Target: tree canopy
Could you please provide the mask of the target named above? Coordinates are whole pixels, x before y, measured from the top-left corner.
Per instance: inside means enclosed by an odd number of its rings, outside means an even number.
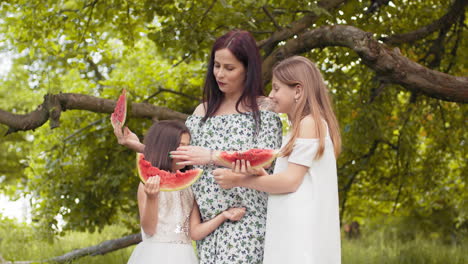
[[[265,0],[121,1],[78,0],[60,1],[17,0],[0,2],[0,51],[12,57],[12,66],[0,81],[0,167],[1,191],[13,196],[29,194],[33,197],[34,220],[48,233],[57,226],[56,214],[61,214],[66,223],[64,230],[93,230],[115,223],[125,223],[133,231],[137,230],[136,190],[139,179],[135,175],[135,154],[116,143],[109,120],[116,98],[124,87],[129,93],[131,106],[128,125],[141,137],[154,120],[185,119],[200,102],[209,51],[216,37],[236,27],[253,32],[263,57],[263,77],[268,91],[272,67],[277,61],[295,54],[306,56],[317,63],[323,74],[333,98],[343,137],[343,152],[338,161],[341,215],[344,222],[384,214],[411,215],[427,219],[444,219],[444,226],[454,230],[467,225],[466,188],[467,133],[466,122],[468,97],[466,11],[467,1],[459,0],[334,0],[302,1]]]

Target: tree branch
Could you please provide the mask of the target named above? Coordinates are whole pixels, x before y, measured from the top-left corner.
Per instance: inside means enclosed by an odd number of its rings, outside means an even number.
[[[329,46],[338,46],[350,48],[358,54],[364,64],[376,72],[383,81],[401,85],[410,91],[422,93],[428,96],[442,100],[454,102],[468,103],[468,77],[461,77],[453,76],[433,70],[427,68],[401,55],[398,49],[392,49],[372,38],[372,34],[351,26],[343,25],[338,25],[334,26],[324,26],[301,34],[298,38],[287,41],[285,45],[277,49],[263,61],[263,78],[266,83],[271,79],[271,70],[274,64],[278,61],[296,54],[301,54],[315,48],[321,48]]]
[[[168,89],[163,88],[159,87],[157,91],[145,99],[144,102],[147,102],[154,97],[161,93],[165,92],[175,94],[192,100],[200,102],[202,101],[202,99],[188,95],[184,93],[175,91]]]
[[[266,5],[262,6],[262,8],[263,10],[270,19],[275,26],[278,30],[282,30],[282,28],[277,22],[274,17],[269,10],[268,10]]]
[[[293,36],[302,32],[316,22],[321,14],[309,13],[307,15],[285,27],[281,30],[275,32],[267,39],[257,42],[257,46],[265,51],[265,56],[268,56],[273,50],[279,42],[283,41],[292,37]],[[321,0],[317,5],[319,7],[328,11],[337,7],[347,0]]]
[[[449,64],[445,70],[445,72],[449,72],[455,63],[455,60],[457,56],[457,53],[461,39],[462,39],[462,31],[463,33],[464,25],[465,15],[461,15],[463,16],[460,16],[459,21],[457,25],[458,28],[455,29],[456,39],[455,43],[450,53],[452,57]]]
[[[104,77],[99,70],[98,65],[95,64],[91,57],[88,56],[90,55],[86,55],[86,60],[88,63],[90,67],[94,72],[97,79],[97,81],[101,81],[105,79]]]
[[[388,5],[389,1],[390,0],[371,0],[371,4],[368,8],[365,13],[369,14],[374,12],[378,9],[385,5]]]
[[[35,110],[27,114],[14,114],[0,109],[0,123],[9,126],[7,134],[13,133],[19,131],[33,130],[41,126],[49,120],[51,128],[58,127],[60,115],[62,111],[71,110],[86,110],[97,113],[105,113],[109,114],[113,112],[117,101],[108,99],[104,99],[88,95],[72,93],[61,93],[59,94],[48,94],[44,96],[44,102]],[[185,120],[187,115],[170,109],[166,107],[155,106],[147,103],[132,103],[128,115],[129,116],[140,118],[148,118],[162,120],[170,119]]]
[[[88,8],[90,6],[91,8],[89,12],[89,16],[87,20],[85,28],[80,38],[80,43],[84,41],[83,40],[89,28],[90,22],[91,22],[93,13],[95,6],[99,0],[96,0],[94,1],[88,5],[85,6],[85,8]],[[86,17],[86,14],[85,15]]]
[[[63,263],[67,263],[75,259],[87,256],[93,256],[102,255],[139,243],[141,240],[141,233],[137,233],[123,237],[118,239],[108,240],[101,243],[97,245],[85,248],[74,250],[61,256],[51,258],[46,260],[36,261],[9,261],[5,263],[9,264],[21,264],[44,263],[48,262]]]
[[[456,0],[449,10],[444,16],[428,25],[422,27],[413,31],[406,33],[398,34],[388,37],[386,37],[379,39],[390,45],[398,45],[404,43],[412,43],[418,40],[422,39],[435,32],[442,28],[447,27],[455,23],[460,16],[464,14],[466,5],[468,4],[468,1],[464,0]]]
[[[201,25],[202,25],[202,24],[204,20],[207,16],[207,14],[211,11],[214,6],[214,5],[216,2],[216,0],[213,0],[209,7],[205,10],[204,14],[201,17],[201,19],[199,23],[197,24]]]

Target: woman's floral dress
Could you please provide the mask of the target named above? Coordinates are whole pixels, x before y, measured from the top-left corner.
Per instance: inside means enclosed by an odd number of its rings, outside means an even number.
[[[226,221],[211,234],[197,243],[198,254],[200,259],[200,264],[214,263],[218,264],[247,263],[262,263],[263,257],[266,222],[267,194],[256,190],[238,187],[227,190],[222,189],[215,181],[211,172],[218,167],[210,165],[200,166],[205,172],[192,187],[203,221],[209,220],[230,207],[246,207],[246,214],[241,220],[236,222]],[[276,113],[268,111],[261,111],[261,127],[256,137],[254,137],[255,125],[252,113],[222,115],[209,118],[203,124],[201,116],[190,116],[185,123],[191,131],[191,145],[204,147],[215,150],[247,150],[253,148],[280,149],[282,137],[282,127],[280,119]]]

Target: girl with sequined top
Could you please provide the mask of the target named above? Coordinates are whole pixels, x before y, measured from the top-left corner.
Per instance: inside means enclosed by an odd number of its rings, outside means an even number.
[[[167,263],[182,263],[186,264],[199,263],[192,247],[191,240],[199,240],[205,237],[226,221],[239,221],[245,213],[245,208],[229,208],[206,222],[201,222],[200,212],[194,198],[191,188],[170,192],[160,192],[159,188],[160,176],[155,176],[148,179],[146,184],[140,183],[138,189],[138,203],[142,233],[142,242],[136,246],[128,262],[129,263],[147,264],[154,263],[162,264]],[[190,134],[188,129],[183,123],[176,121],[162,121],[154,124],[145,135],[143,151],[146,159],[154,166],[167,171],[174,171],[183,169],[185,165],[177,165],[178,160],[169,158],[168,153],[180,146],[187,146],[190,141]],[[127,143],[142,146],[137,137],[126,128],[125,129]],[[118,127],[115,132],[121,139],[122,133]]]

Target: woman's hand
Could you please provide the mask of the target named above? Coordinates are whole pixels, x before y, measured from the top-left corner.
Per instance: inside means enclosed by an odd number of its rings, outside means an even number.
[[[176,163],[179,165],[204,165],[209,163],[216,157],[211,157],[211,151],[203,147],[195,146],[182,146],[177,148],[177,150],[170,152],[170,157],[174,159],[183,160]],[[215,156],[214,154],[213,152],[213,156]]]
[[[246,210],[245,208],[238,208],[232,207],[222,213],[225,218],[232,221],[237,221],[241,219],[245,214]]]
[[[160,190],[160,177],[158,176],[152,176],[154,177],[150,177],[146,182],[144,186],[144,191],[147,197],[147,199],[152,200],[157,198]]]
[[[243,179],[244,179],[249,176],[243,174],[234,172],[230,169],[217,169],[213,171],[214,178],[217,183],[224,189],[230,189],[234,187],[240,186],[241,183]]]

